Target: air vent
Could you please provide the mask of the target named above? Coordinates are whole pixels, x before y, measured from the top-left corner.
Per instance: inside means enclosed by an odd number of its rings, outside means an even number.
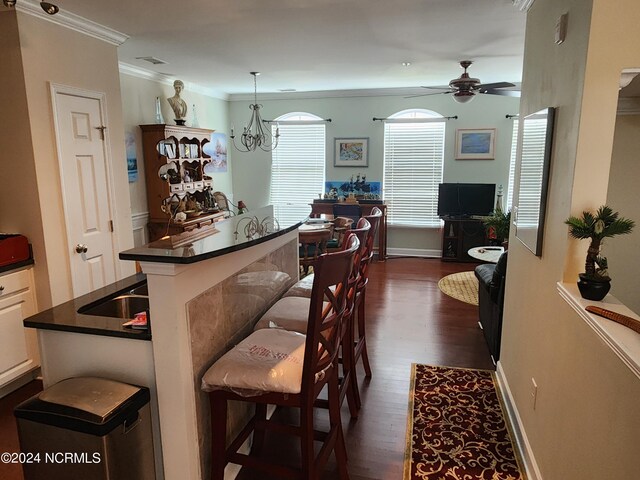
[[[136,57],[136,59],[141,60],[157,65],[167,64],[168,62],[165,61],[155,57],[149,56],[147,57]]]
[[[290,88],[286,89],[282,89],[278,90],[281,92],[293,92],[297,91],[297,90],[293,88]]]

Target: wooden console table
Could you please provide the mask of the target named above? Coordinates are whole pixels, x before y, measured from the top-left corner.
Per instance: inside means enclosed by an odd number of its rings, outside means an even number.
[[[442,261],[469,262],[477,262],[478,259],[471,257],[467,252],[472,248],[487,245],[484,225],[480,219],[469,219],[445,218],[444,223],[442,243]]]
[[[378,207],[382,211],[382,215],[379,226],[378,233],[378,261],[384,261],[387,256],[387,208],[386,204],[367,204],[355,203],[361,206],[362,215],[366,216],[370,215],[371,211],[374,207]],[[315,216],[323,214],[328,215],[333,214],[333,207],[334,203],[326,202],[315,202],[311,204],[311,216]]]

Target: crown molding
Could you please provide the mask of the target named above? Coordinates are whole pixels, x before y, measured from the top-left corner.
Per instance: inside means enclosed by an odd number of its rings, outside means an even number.
[[[617,115],[640,115],[640,98],[636,97],[619,97],[617,107]]]
[[[422,94],[427,95],[427,91],[421,87],[399,87],[395,88],[359,89],[341,90],[316,91],[300,92],[268,92],[262,93],[258,92],[258,100],[308,99],[338,98],[359,97],[399,96],[418,96]],[[254,96],[251,92],[251,94],[233,94],[229,95],[229,101],[246,101],[253,100]],[[506,99],[506,96],[501,97]]]
[[[116,46],[123,44],[130,36],[82,17],[61,9],[56,15],[47,15],[42,9],[39,2],[35,0],[19,0],[15,7],[17,11],[39,18],[106,42]]]
[[[425,93],[425,89],[418,87],[402,87],[398,88],[357,89],[343,90],[314,91],[302,92],[284,92],[258,93],[259,100],[305,99],[339,98],[354,97],[401,96],[419,95]],[[229,95],[229,101],[240,101],[253,100],[254,96],[252,92],[251,94],[233,94]]]
[[[150,70],[123,62],[119,62],[119,69],[120,73],[167,85],[172,85],[176,77]],[[185,90],[210,97],[228,101],[230,96],[217,90],[186,81],[184,81]]]
[[[629,68],[627,69],[623,69],[621,75],[619,84],[621,89],[629,85],[634,78],[640,73],[640,69],[636,68]]]
[[[535,0],[512,0],[512,4],[521,11],[526,12],[530,9],[533,4]]]

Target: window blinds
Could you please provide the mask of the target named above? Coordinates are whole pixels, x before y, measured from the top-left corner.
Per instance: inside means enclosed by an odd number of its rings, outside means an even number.
[[[508,188],[506,206],[506,210],[504,211],[508,211],[512,208],[513,202],[513,192],[515,185],[515,170],[517,151],[517,141],[519,125],[519,120],[514,118],[513,123],[513,127],[512,140],[510,160],[508,182]]]
[[[527,119],[525,128],[523,132],[523,144],[518,202],[518,227],[537,227],[539,218],[541,198],[541,189],[545,154],[545,143],[547,127],[547,117],[539,119]]]
[[[295,124],[279,123],[280,139],[277,147],[272,153],[272,166],[270,196],[270,201],[277,215],[287,221],[301,221],[311,212],[309,205],[318,194],[324,192],[325,172],[325,124]],[[275,135],[275,124],[272,128]]]
[[[384,199],[388,206],[388,223],[392,225],[440,227],[442,222],[437,215],[438,187],[443,178],[443,167],[445,120],[414,122],[385,122],[384,155],[384,170],[383,185]]]

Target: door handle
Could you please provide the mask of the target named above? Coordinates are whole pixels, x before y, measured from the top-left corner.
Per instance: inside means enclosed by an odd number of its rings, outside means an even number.
[[[80,254],[83,253],[87,253],[88,249],[87,245],[83,244],[77,244],[75,247],[75,251]]]

